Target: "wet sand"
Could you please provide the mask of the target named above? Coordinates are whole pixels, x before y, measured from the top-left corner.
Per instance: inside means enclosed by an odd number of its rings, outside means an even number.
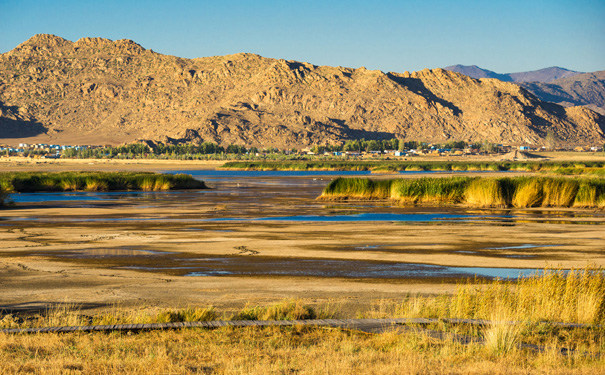
[[[157,262],[152,251],[182,254],[190,258],[219,257],[256,257],[422,263],[450,266],[531,268],[554,267],[583,267],[589,264],[605,266],[605,233],[599,225],[532,223],[519,223],[509,226],[460,223],[446,224],[354,223],[211,223],[89,223],[34,223],[21,226],[0,226],[0,269],[3,291],[0,297],[0,306],[6,309],[65,302],[95,307],[114,305],[144,307],[169,307],[210,304],[221,307],[233,307],[247,302],[262,303],[295,296],[314,301],[335,300],[358,304],[367,304],[378,298],[398,299],[407,293],[436,293],[455,290],[455,281],[447,280],[412,278],[406,280],[354,279],[327,277],[251,276],[218,276],[186,277],[181,269],[132,270],[121,267]],[[144,214],[161,215],[160,209],[150,210]],[[111,249],[127,249],[113,257]],[[100,256],[82,257],[88,251]],[[137,249],[144,249],[147,253],[136,254]],[[25,214],[33,214],[39,209],[31,209]],[[126,257],[128,249],[136,255]],[[537,247],[525,248],[528,243]],[[65,215],[71,209],[63,209]]]
[[[359,265],[405,263],[458,267],[494,267],[523,268],[605,266],[605,216],[603,211],[546,209],[508,211],[486,210],[464,211],[478,218],[421,222],[323,222],[257,221],[258,217],[376,212],[460,214],[461,209],[456,207],[393,208],[389,202],[319,202],[314,200],[329,179],[262,179],[255,185],[246,180],[215,182],[216,189],[199,193],[155,194],[94,201],[19,203],[14,207],[0,211],[0,278],[2,282],[0,309],[17,311],[44,308],[57,303],[77,304],[83,309],[105,309],[117,305],[130,308],[178,307],[212,305],[222,308],[238,308],[249,302],[259,305],[295,296],[311,303],[328,302],[346,305],[350,311],[382,298],[400,300],[408,293],[440,293],[453,291],[461,278],[409,277],[405,278],[287,275],[264,274],[258,271],[265,261],[305,260],[315,265],[337,261],[345,268],[356,271]],[[238,275],[183,276],[196,271],[196,266],[223,258],[243,264],[250,260],[251,266]],[[186,163],[178,167],[151,163],[148,170],[176,170],[201,169]],[[141,170],[140,165],[123,164],[132,170]],[[191,269],[175,267],[179,262],[190,265]],[[223,217],[237,220],[211,221]]]

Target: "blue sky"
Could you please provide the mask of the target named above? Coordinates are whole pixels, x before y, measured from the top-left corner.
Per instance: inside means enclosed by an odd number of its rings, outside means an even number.
[[[161,53],[190,58],[245,52],[255,53],[268,57],[305,61],[320,65],[359,67],[401,72],[448,66],[454,64],[475,65],[501,73],[533,70],[551,66],[559,66],[580,71],[605,70],[605,0],[446,1],[442,0],[408,1],[265,1],[204,1],[182,0],[167,1],[61,0],[0,0],[0,52],[5,52],[38,33],[56,34],[72,41],[88,36],[133,40],[145,47]]]

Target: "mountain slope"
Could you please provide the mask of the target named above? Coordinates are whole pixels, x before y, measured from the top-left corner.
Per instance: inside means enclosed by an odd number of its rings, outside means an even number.
[[[582,73],[558,67],[554,67],[546,68],[534,71],[501,74],[481,68],[475,65],[469,66],[459,65],[455,65],[444,68],[444,69],[460,73],[476,79],[485,78],[494,78],[506,82],[537,82],[548,83],[558,79],[572,77]]]
[[[605,115],[605,71],[581,74],[572,77],[559,79],[547,84],[535,82],[523,84],[524,87],[533,93],[542,100],[557,103],[566,106],[581,105],[585,105],[598,112]]]
[[[233,143],[266,147],[297,147],[319,143],[338,143],[351,138],[379,139],[393,137],[431,141],[460,140],[539,144],[548,132],[553,132],[560,140],[571,143],[600,142],[604,140],[605,118],[585,108],[566,108],[541,101],[518,85],[492,80],[476,80],[460,74],[439,69],[402,74],[327,66],[265,58],[251,53],[193,59],[186,59],[158,54],[128,40],[113,41],[97,38],[84,38],[74,42],[50,35],[37,35],[0,57],[0,143],[28,138],[49,143],[120,143],[143,139],[166,141],[170,138],[199,142],[203,140],[226,144]]]
[[[504,82],[509,82],[513,81],[512,77],[508,74],[501,74],[485,69],[481,68],[476,65],[468,66],[458,64],[458,65],[449,66],[444,68],[446,70],[455,72],[463,74],[476,79],[489,78],[498,79]]]

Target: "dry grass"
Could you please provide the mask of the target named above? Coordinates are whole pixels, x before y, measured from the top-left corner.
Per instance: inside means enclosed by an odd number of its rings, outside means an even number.
[[[66,334],[0,335],[0,373],[141,374],[342,374],[357,373],[390,374],[522,374],[533,373],[556,374],[600,374],[605,365],[605,329],[596,327],[579,329],[563,328],[539,322],[546,320],[553,321],[596,323],[605,322],[605,276],[602,269],[588,268],[570,272],[546,270],[543,274],[513,282],[497,280],[490,282],[471,282],[461,285],[453,295],[421,296],[406,296],[403,302],[380,301],[369,311],[359,312],[359,317],[450,317],[491,319],[493,324],[483,327],[439,323],[427,328],[446,332],[440,339],[420,328],[399,332],[387,331],[378,335],[329,328],[295,327],[238,328],[226,327],[214,330],[193,329],[128,333],[77,332]],[[30,320],[29,325],[57,325],[89,323],[105,324],[216,319],[221,316],[212,308],[195,308],[150,312],[115,310],[96,317],[85,317],[74,312],[72,305],[51,310],[37,322]],[[335,306],[311,307],[298,300],[286,300],[269,306],[247,306],[230,317],[234,319],[287,319],[330,318],[339,315]],[[547,350],[541,351],[519,348],[521,342],[545,346]],[[10,316],[1,320],[4,326],[23,326]],[[454,340],[455,335],[465,335],[475,338],[466,344]],[[562,355],[559,348],[573,349],[569,355]]]
[[[0,372],[4,374],[46,373],[99,374],[360,374],[516,374],[538,373],[559,374],[594,374],[605,364],[602,359],[581,355],[563,356],[551,350],[541,353],[524,350],[509,350],[506,355],[495,355],[491,349],[478,343],[463,345],[447,339],[441,340],[432,338],[421,331],[370,335],[333,329],[309,328],[256,328],[204,330],[158,331],[130,335],[123,333],[88,333],[0,336]]]

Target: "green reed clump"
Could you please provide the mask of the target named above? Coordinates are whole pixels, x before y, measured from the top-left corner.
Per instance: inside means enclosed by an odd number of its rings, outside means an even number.
[[[0,174],[0,184],[8,192],[62,191],[104,191],[127,190],[159,190],[182,189],[202,189],[206,187],[203,181],[199,181],[188,175],[180,174],[175,175],[137,172],[57,172],[53,173],[47,172],[9,172]]]
[[[436,179],[438,178],[425,178],[416,179],[407,179],[393,180],[391,184],[392,185],[390,198],[405,203],[460,203],[463,199],[464,193],[466,186],[474,179],[467,177],[459,177]]]
[[[373,180],[366,178],[337,178],[328,184],[322,195],[325,198],[336,198],[371,199],[385,199],[390,198],[391,192],[391,186],[392,180]]]
[[[491,179],[493,178],[486,179],[480,178],[472,181],[467,187],[465,191],[465,202],[470,205],[476,207],[506,207],[507,205],[502,185],[499,179]]]
[[[580,165],[572,162],[538,162],[534,161],[518,162],[505,161],[493,162],[449,161],[376,160],[314,160],[310,161],[291,160],[287,161],[237,161],[225,163],[221,168],[226,169],[261,170],[325,170],[358,171],[396,172],[401,171],[459,171],[463,170],[476,171],[530,171],[534,172],[545,171],[557,173],[557,171],[565,168],[574,170],[576,174],[593,173],[605,174],[605,162],[585,162]]]
[[[543,186],[543,192],[544,196],[542,202],[542,206],[547,207],[568,207],[572,205],[577,194],[579,185],[578,180],[574,179],[558,178],[550,178],[548,179],[544,179]]]
[[[515,207],[519,208],[536,207],[541,205],[543,200],[543,187],[542,180],[537,178],[520,178],[516,180],[517,184],[511,203]]]
[[[567,178],[533,176],[529,177],[497,178],[463,177],[434,178],[426,177],[415,179],[375,180],[364,178],[339,178],[331,182],[324,190],[319,199],[392,199],[402,203],[443,203],[450,204],[463,203],[475,207],[514,207],[518,208],[537,207],[570,207],[605,208],[605,180],[596,178]]]
[[[8,199],[8,191],[6,191],[4,187],[0,185],[0,207],[4,206],[5,203]]]

